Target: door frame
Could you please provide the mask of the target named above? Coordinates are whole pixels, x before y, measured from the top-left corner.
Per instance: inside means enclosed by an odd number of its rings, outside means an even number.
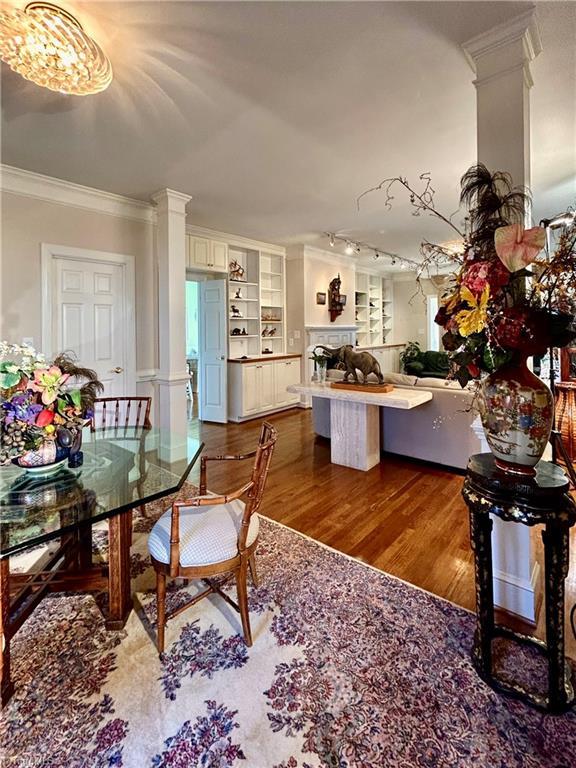
[[[125,366],[125,378],[127,393],[136,392],[136,353],[135,296],[135,260],[133,255],[107,252],[89,249],[45,243],[41,243],[41,268],[42,290],[41,312],[42,332],[42,350],[49,361],[53,356],[53,303],[54,295],[53,288],[55,260],[60,259],[71,261],[87,261],[117,265],[122,268],[124,280],[124,318],[122,335]]]

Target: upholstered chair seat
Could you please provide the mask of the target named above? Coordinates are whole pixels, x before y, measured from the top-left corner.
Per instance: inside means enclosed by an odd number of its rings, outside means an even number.
[[[178,564],[182,567],[203,566],[215,564],[235,557],[238,553],[238,539],[245,508],[245,503],[237,499],[227,504],[204,507],[181,507],[179,521],[180,559]],[[156,561],[166,564],[170,564],[170,545],[172,510],[168,509],[158,520],[151,531],[148,542],[149,552]],[[251,516],[246,539],[246,547],[250,547],[256,540],[259,530],[259,516],[255,513]]]

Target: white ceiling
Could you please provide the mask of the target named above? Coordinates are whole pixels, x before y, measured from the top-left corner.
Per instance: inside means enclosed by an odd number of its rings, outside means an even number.
[[[520,2],[256,2],[62,2],[102,44],[113,62],[115,78],[107,92],[90,97],[66,97],[28,84],[2,64],[2,162],[147,201],[158,188],[168,187],[193,195],[188,218],[196,224],[282,244],[303,242],[326,247],[323,231],[336,231],[413,259],[423,236],[443,241],[454,236],[432,219],[414,219],[400,190],[390,213],[383,210],[383,197],[370,196],[358,212],[355,197],[385,177],[402,174],[416,181],[419,172],[431,171],[440,209],[450,214],[457,206],[459,176],[475,159],[475,93],[473,75],[459,44],[531,6]],[[533,183],[536,219],[563,209],[576,200],[576,7],[575,3],[539,3],[537,9],[544,51],[532,66]]]

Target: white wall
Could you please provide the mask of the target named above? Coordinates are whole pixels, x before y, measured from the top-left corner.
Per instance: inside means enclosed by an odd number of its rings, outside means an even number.
[[[335,259],[332,254],[325,254],[309,249],[305,249],[304,272],[304,292],[305,324],[317,326],[322,325],[355,325],[354,299],[355,295],[355,266],[342,259]],[[329,284],[339,273],[341,280],[340,293],[347,295],[347,302],[342,313],[331,323],[328,308],[328,298]],[[316,303],[316,292],[327,293],[327,303],[321,306]]]
[[[393,343],[405,343],[409,341],[418,341],[424,351],[427,346],[427,295],[437,295],[438,291],[431,281],[427,279],[421,279],[421,290],[417,284],[415,278],[410,277],[406,278],[394,278],[393,285]]]
[[[149,370],[157,368],[157,295],[154,262],[154,227],[151,223],[83,209],[3,191],[0,195],[2,207],[2,224],[0,270],[0,338],[20,343],[23,337],[32,337],[38,351],[41,346],[41,244],[46,243],[133,255],[135,260],[136,304],[136,370]]]

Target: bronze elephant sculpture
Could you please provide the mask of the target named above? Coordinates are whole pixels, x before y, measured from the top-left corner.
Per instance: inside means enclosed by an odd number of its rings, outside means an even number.
[[[317,345],[325,351],[330,358],[338,360],[345,368],[344,381],[348,381],[349,376],[352,375],[355,382],[359,383],[357,372],[359,370],[363,376],[363,383],[367,382],[368,375],[372,373],[377,377],[379,382],[383,384],[383,376],[381,372],[380,364],[372,354],[366,351],[356,352],[352,345],[345,345],[335,349]]]

